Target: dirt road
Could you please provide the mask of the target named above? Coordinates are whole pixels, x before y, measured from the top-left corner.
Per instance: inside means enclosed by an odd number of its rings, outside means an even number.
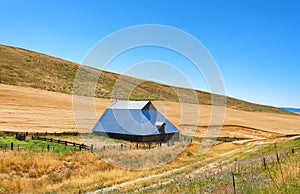
[[[151,181],[160,179],[160,181],[159,185],[163,184],[167,184],[172,181],[173,181],[176,176],[180,175],[185,176],[187,171],[191,173],[188,174],[198,174],[203,171],[208,170],[217,166],[220,162],[224,163],[225,162],[229,162],[229,160],[224,158],[228,158],[242,152],[246,151],[250,151],[256,148],[243,147],[243,148],[236,149],[228,152],[224,153],[211,157],[205,159],[195,163],[189,164],[185,166],[172,170],[166,171],[162,173],[158,174],[155,174],[148,176],[128,181],[108,187],[94,191],[95,192],[90,192],[90,194],[103,193],[107,193],[111,192],[115,190],[122,189],[128,187],[130,187],[136,184],[147,182],[151,182],[151,187],[154,187],[158,184],[153,184]]]

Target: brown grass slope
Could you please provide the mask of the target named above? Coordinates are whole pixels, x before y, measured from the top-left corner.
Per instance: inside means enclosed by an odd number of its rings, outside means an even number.
[[[1,45],[0,43],[0,83],[29,87],[70,94],[72,91],[74,79],[79,66],[78,64],[68,61],[43,54],[16,47]],[[182,98],[179,100],[186,102],[192,102],[191,94],[195,91],[191,89],[175,87],[126,76],[122,80],[121,78],[122,87],[119,92],[117,98],[122,98],[131,88],[135,88],[128,98],[135,100],[145,100],[149,99],[154,100],[158,100],[179,101],[178,97],[175,90],[180,91]],[[77,84],[81,86],[83,94],[89,96],[93,94],[85,92],[88,86],[99,73],[101,74],[96,87],[95,96],[98,97],[111,98],[112,94],[113,88],[120,75],[114,73],[103,71],[88,67],[85,67],[83,74],[86,79]],[[251,103],[236,99],[227,97],[227,107],[245,111],[264,112],[272,112],[286,114],[294,114],[274,107]],[[211,94],[206,92],[196,91],[200,104],[205,105],[211,105]]]

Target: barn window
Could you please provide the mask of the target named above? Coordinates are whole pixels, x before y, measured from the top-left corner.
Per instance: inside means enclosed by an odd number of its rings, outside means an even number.
[[[155,125],[160,132],[165,133],[165,123],[163,122],[156,122]]]

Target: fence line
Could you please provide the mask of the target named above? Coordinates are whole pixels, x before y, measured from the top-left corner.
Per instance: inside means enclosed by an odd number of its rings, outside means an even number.
[[[79,149],[80,150],[88,150],[92,152],[96,151],[96,150],[101,152],[113,150],[118,151],[127,151],[137,149],[154,149],[162,147],[162,143],[168,146],[174,145],[177,141],[171,140],[167,142],[163,143],[164,142],[137,142],[130,144],[131,145],[121,143],[117,143],[114,145],[104,145],[96,147],[92,145],[90,146],[84,145],[86,144],[81,144],[74,142],[47,137],[40,136],[40,133],[34,133],[37,135],[31,135],[31,140],[36,140],[48,142],[53,143],[62,144],[66,146],[73,146]],[[12,149],[9,143],[4,144],[0,142],[0,149],[7,150],[17,150],[21,149],[38,150],[53,150],[55,146],[42,147],[40,146],[42,145],[29,145],[13,143]],[[28,133],[16,133],[16,139],[20,140],[21,141],[25,140],[26,136],[28,136]],[[189,137],[182,136],[181,140],[177,142],[188,142],[186,143],[192,142],[192,139]],[[32,147],[40,147],[36,149]],[[47,133],[46,133],[44,134],[51,135]]]
[[[101,146],[96,147],[92,145],[90,146],[84,145],[86,144],[81,144],[74,142],[67,141],[58,139],[50,138],[38,136],[31,136],[31,140],[36,140],[65,145],[66,147],[69,146],[75,147],[79,150],[88,150],[93,152],[97,150],[98,151],[102,152],[115,150],[116,151],[127,151],[141,149],[145,150],[152,149],[158,149],[162,147],[162,143],[138,143],[130,145],[122,144],[103,145]],[[1,143],[0,141],[0,149],[5,150],[18,150],[23,149],[34,150],[38,151],[38,150],[42,151],[46,150],[50,151],[55,149],[55,146],[45,145],[47,146],[37,145],[29,145],[16,143],[10,142],[12,143]],[[169,146],[174,144],[173,143],[171,144],[165,143]]]
[[[49,142],[62,144],[67,145],[65,146],[71,145],[75,147],[78,147],[80,151],[81,150],[83,149],[93,151],[93,145],[89,146],[85,145],[86,144],[81,144],[74,142],[67,141],[63,140],[56,139],[43,137],[38,136],[34,136],[33,134],[32,139],[33,140],[37,140]]]
[[[43,151],[48,151],[52,150],[54,151],[56,146],[54,145],[50,146],[49,144],[47,145],[38,145],[26,144],[14,143],[16,142],[4,143],[0,142],[0,149],[1,149],[5,151],[10,150],[15,150],[20,151],[18,150],[23,150],[28,149],[26,150]],[[88,146],[84,144],[80,144],[75,142],[71,142],[57,139],[43,137],[37,136],[32,136],[32,140],[46,141],[47,142],[56,143],[65,145],[65,149],[67,149],[67,146],[71,146],[75,148],[74,150],[76,150],[76,148],[79,150],[88,150],[92,152],[93,152],[93,145],[89,146]]]
[[[58,149],[60,148],[57,146],[51,145],[53,146],[47,145],[36,145],[26,144],[12,143],[14,142],[8,143],[1,143],[0,141],[0,150],[9,151],[9,150],[14,151],[26,150],[37,151],[54,151]],[[65,150],[68,150],[67,146],[66,145]],[[77,146],[76,148],[78,149]]]
[[[278,170],[281,175],[284,182],[284,178],[281,171],[281,160],[289,159],[289,157],[295,154],[300,151],[300,147],[294,147],[296,148],[291,148],[287,151],[277,151],[277,150],[273,153],[265,154],[256,156],[252,156],[238,160],[222,162],[220,164],[213,167],[205,171],[194,173],[194,179],[201,179],[209,177],[219,177],[225,175],[230,175],[231,179],[227,179],[232,185],[232,193],[237,193],[238,184],[236,180],[239,180],[242,173],[244,172],[239,171],[243,168],[255,168],[259,171],[261,170],[269,171],[269,166],[278,165]],[[184,182],[191,181],[191,178],[184,177],[177,179],[177,182]],[[273,176],[269,174],[269,177],[274,183]],[[253,167],[253,164],[257,165]]]
[[[48,131],[42,132],[24,132],[8,131],[1,131],[0,133],[3,134],[11,135],[18,134],[25,134],[26,136],[31,135],[36,135],[45,136],[49,135],[54,136],[84,136],[91,135],[94,133],[88,132],[90,133],[86,132],[87,133],[77,132],[68,131],[58,132],[46,132]]]

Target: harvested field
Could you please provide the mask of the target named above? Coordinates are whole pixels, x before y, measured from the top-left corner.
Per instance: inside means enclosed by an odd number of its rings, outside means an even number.
[[[220,135],[227,137],[231,137],[254,138],[256,137],[261,138],[271,138],[289,134],[300,134],[300,120],[299,116],[289,115],[285,115],[273,113],[257,112],[252,112],[242,111],[226,108],[226,112],[225,116],[224,121]],[[173,102],[158,102],[159,104],[163,104],[163,109],[162,106],[157,106],[159,110],[162,109],[162,112],[165,112],[166,117],[173,123],[180,128],[182,133],[189,133],[191,132],[190,128],[193,129],[196,136],[202,137],[206,131],[210,123],[212,107],[211,106],[201,105],[199,107],[200,112],[199,115],[199,122],[195,122],[191,121],[184,122],[184,121],[180,123],[180,119],[181,107],[179,103]],[[185,115],[186,118],[193,118],[193,115],[197,115],[197,105],[188,105],[191,112],[186,112]],[[211,127],[213,128],[217,127],[212,122]],[[224,115],[214,115],[218,117],[222,117]]]
[[[0,131],[19,131],[40,132],[45,131],[50,132],[77,131],[76,125],[74,120],[72,106],[72,95],[65,94],[23,87],[0,84]],[[300,134],[300,116],[278,114],[274,113],[254,112],[250,112],[242,111],[226,108],[226,112],[224,124],[220,136],[226,137],[255,138],[271,138],[289,134]],[[160,101],[153,102],[160,112],[164,115],[173,123],[180,128],[182,133],[188,135],[190,132],[189,128],[195,129],[195,135],[201,137],[205,134],[211,118],[211,106],[203,105],[185,105],[184,118],[181,117],[182,108],[180,104],[175,102]],[[103,112],[110,103],[110,99],[97,98],[95,101],[96,109],[96,118],[86,118],[86,122],[92,127],[97,119]],[[199,109],[198,121],[193,119]],[[83,100],[88,97],[82,97]]]

